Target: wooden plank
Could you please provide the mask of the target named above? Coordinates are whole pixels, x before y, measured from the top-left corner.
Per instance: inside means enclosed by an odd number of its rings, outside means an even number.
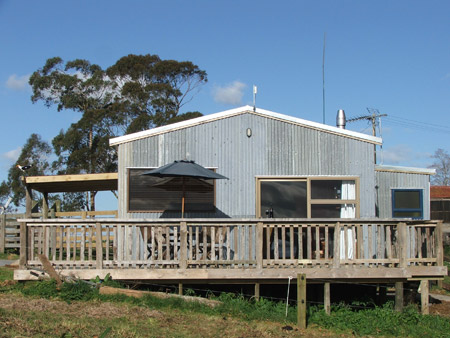
[[[315,258],[318,259],[321,257],[320,248],[320,229],[319,225],[316,225],[315,228]]]
[[[21,229],[20,236],[20,243],[21,243],[20,247],[20,251],[19,268],[24,269],[26,266],[28,258],[27,245],[28,247],[28,236],[27,225],[25,222],[21,222],[20,225],[20,231]]]
[[[282,259],[286,259],[286,229],[285,225],[281,225],[281,236],[282,248],[281,257]]]
[[[312,259],[312,240],[311,231],[311,227],[312,226],[308,225],[307,230],[307,259]]]
[[[330,284],[329,282],[325,282],[324,285],[324,309],[326,314],[330,315],[331,310],[330,291]]]
[[[298,310],[297,317],[297,324],[300,329],[306,329],[307,324],[306,321],[306,275],[304,274],[298,274],[297,277],[297,312]]]
[[[5,253],[5,244],[6,226],[6,214],[2,214],[1,216],[0,214],[0,253]]]
[[[299,226],[298,231],[298,238],[299,252],[298,259],[303,259],[305,258],[303,252],[303,227],[301,226]]]
[[[180,257],[179,261],[180,261],[179,265],[180,269],[186,269],[187,267],[187,259],[188,261],[187,254],[187,223],[183,220],[180,224]]]
[[[397,225],[398,229],[398,233],[397,246],[398,244],[397,250],[399,254],[399,266],[402,267],[406,267],[407,265],[407,250],[406,246],[407,242],[407,234],[406,223],[402,222],[401,222]]]
[[[395,310],[399,312],[401,312],[403,311],[404,299],[403,282],[395,282]]]
[[[421,313],[424,315],[428,315],[429,313],[429,281],[426,279],[422,280],[421,280],[420,284],[421,304]]]
[[[102,269],[103,259],[103,255],[102,236],[102,226],[100,222],[96,223],[96,268],[98,269]]]
[[[334,241],[333,260],[333,267],[335,268],[339,268],[340,264],[340,228],[341,230],[340,224],[341,223],[337,222],[334,229]]]
[[[392,226],[388,225],[386,227],[386,255],[388,259],[391,259],[392,257],[392,250],[391,233],[391,227]]]
[[[277,226],[274,230],[274,258],[275,260],[279,259],[279,242],[278,235],[279,229]]]
[[[325,259],[329,259],[329,227],[327,224],[324,229],[325,242],[324,243],[325,246],[324,251],[324,257]]]
[[[256,268],[260,270],[262,269],[263,265],[263,243],[264,225],[261,221],[256,224],[256,238],[255,236],[256,242],[255,252],[256,256]]]

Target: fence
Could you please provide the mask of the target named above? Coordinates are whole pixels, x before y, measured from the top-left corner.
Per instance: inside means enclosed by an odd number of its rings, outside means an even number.
[[[416,274],[427,275],[427,267],[443,267],[442,231],[440,223],[410,221],[406,222],[371,220],[332,221],[328,220],[311,221],[293,221],[266,219],[250,220],[125,220],[111,219],[59,220],[28,220],[22,223],[21,267],[40,266],[37,254],[45,254],[56,267],[63,269],[138,269],[171,270],[175,269],[199,271],[203,269],[210,270],[223,270],[227,273],[239,270],[243,278],[261,277],[263,270],[271,271],[271,275],[277,276],[277,271],[295,269],[300,267],[322,269],[322,275],[328,268],[336,269],[348,267],[358,268],[377,267],[406,269],[414,266]],[[376,274],[386,274],[384,278],[394,277],[383,270],[371,269]],[[361,278],[368,278],[365,271]]]
[[[19,250],[20,248],[20,223],[16,220],[25,218],[25,214],[2,214],[0,217],[0,253],[5,253],[6,249]],[[52,219],[56,217],[61,218],[69,218],[67,217],[85,219],[90,217],[103,216],[103,217],[108,216],[117,217],[117,210],[110,211],[87,211],[65,212],[56,212],[52,211],[51,215]],[[38,218],[42,217],[42,213],[33,213],[32,217]]]

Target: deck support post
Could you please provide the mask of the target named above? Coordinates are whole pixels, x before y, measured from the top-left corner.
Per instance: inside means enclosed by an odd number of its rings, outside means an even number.
[[[297,324],[300,329],[305,329],[307,325],[306,320],[306,274],[298,274],[297,277]]]
[[[395,282],[395,310],[401,312],[403,309],[404,299],[403,286],[403,282]]]
[[[340,266],[340,222],[337,222],[334,229],[334,242],[333,261],[333,268],[339,268]]]
[[[436,235],[435,233],[436,239],[435,243],[436,247],[436,251],[437,265],[439,266],[443,266],[444,264],[444,260],[443,239],[443,226],[442,221],[439,221],[436,225]],[[437,282],[437,286],[440,288],[444,287],[443,286],[443,280],[439,280]]]
[[[102,227],[100,222],[97,222],[96,225],[96,268],[98,269],[102,269],[103,267],[103,258],[102,231]]]
[[[28,234],[27,223],[25,222],[21,222],[20,225],[20,251],[19,268],[21,269],[25,269],[27,262],[28,258],[27,256],[28,252],[27,248],[28,240]]]
[[[6,237],[6,214],[1,214],[0,217],[0,253],[5,253]]]
[[[255,300],[259,301],[260,297],[260,283],[258,282],[259,283],[255,283],[254,296]]]
[[[429,281],[427,280],[421,280],[420,284],[421,302],[421,313],[424,315],[429,314]]]
[[[27,185],[25,186],[26,200],[26,208],[25,217],[27,218],[31,218],[32,216],[32,189]]]
[[[48,219],[49,213],[48,195],[48,192],[44,192],[43,194],[42,207],[42,218],[44,219]]]
[[[179,265],[180,269],[186,269],[187,267],[187,224],[185,221],[181,221],[183,222],[180,222],[180,258]]]
[[[326,314],[330,315],[331,311],[330,292],[330,284],[329,282],[325,282],[324,285],[324,309],[326,313]]]
[[[183,283],[178,283],[178,293],[181,297],[183,294]]]
[[[256,245],[255,249],[257,270],[262,270],[263,264],[263,224],[262,222],[258,222],[256,226]],[[255,287],[256,289],[256,284]]]

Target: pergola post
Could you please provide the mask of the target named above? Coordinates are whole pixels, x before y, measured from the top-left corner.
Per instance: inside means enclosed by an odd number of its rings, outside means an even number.
[[[27,218],[31,218],[32,216],[32,189],[27,185],[25,185],[26,201],[26,210],[25,217]]]
[[[42,211],[42,218],[44,219],[48,219],[49,213],[48,196],[48,192],[44,192],[43,194]]]

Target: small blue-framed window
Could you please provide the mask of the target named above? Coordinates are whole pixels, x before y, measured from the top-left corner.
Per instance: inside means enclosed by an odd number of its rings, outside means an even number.
[[[392,189],[392,214],[393,218],[404,218],[423,219],[423,189]]]

